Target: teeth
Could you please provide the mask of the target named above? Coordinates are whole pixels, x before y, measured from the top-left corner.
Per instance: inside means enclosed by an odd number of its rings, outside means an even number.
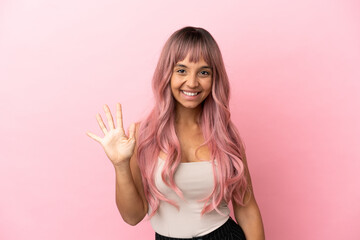
[[[194,93],[183,91],[182,90],[183,93],[189,96],[195,96],[199,93]]]

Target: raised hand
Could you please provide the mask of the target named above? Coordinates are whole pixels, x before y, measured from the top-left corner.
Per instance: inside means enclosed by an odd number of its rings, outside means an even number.
[[[109,108],[105,103],[104,107],[105,113],[108,121],[109,129],[108,131],[99,113],[96,116],[99,125],[105,136],[101,138],[92,133],[88,132],[86,134],[93,139],[98,142],[102,145],[106,154],[115,167],[125,163],[130,159],[133,154],[135,146],[135,123],[131,124],[129,128],[129,136],[126,136],[124,129],[123,130],[122,112],[120,103],[117,103],[116,107],[117,111],[116,113],[117,127],[114,126],[114,122]]]

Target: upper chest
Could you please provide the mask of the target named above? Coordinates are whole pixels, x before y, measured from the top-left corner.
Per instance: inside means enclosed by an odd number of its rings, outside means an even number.
[[[195,156],[195,152],[198,147],[202,144],[204,143],[204,138],[202,133],[200,130],[188,129],[178,129],[177,132],[177,136],[180,144],[181,152],[181,162],[190,162],[205,161],[209,161],[210,159],[210,153],[209,149],[207,145],[200,147],[197,153],[198,159]],[[164,159],[166,158],[166,154],[162,152],[160,152],[160,156],[163,160]]]

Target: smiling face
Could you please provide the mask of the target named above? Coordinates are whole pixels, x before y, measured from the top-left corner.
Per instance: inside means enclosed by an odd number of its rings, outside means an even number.
[[[174,67],[170,82],[171,88],[172,93],[177,102],[177,107],[191,108],[194,109],[200,107],[200,105],[207,97],[211,93],[212,81],[212,70],[210,66],[206,63],[202,57],[200,58],[198,62],[189,62],[189,53],[184,60],[177,62]]]

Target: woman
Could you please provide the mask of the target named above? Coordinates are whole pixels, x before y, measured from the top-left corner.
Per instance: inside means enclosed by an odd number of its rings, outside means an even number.
[[[167,240],[174,239],[265,239],[260,212],[254,196],[246,161],[245,150],[236,128],[230,119],[229,104],[229,83],[219,47],[209,32],[202,28],[185,27],[173,33],[165,44],[153,77],[152,85],[156,103],[152,111],[146,119],[129,127],[129,137],[125,133],[122,123],[121,105],[117,103],[117,126],[116,128],[108,105],[104,106],[109,128],[106,128],[99,113],[96,118],[105,136],[101,138],[91,133],[86,133],[102,145],[108,157],[114,165],[116,176],[116,203],[123,220],[131,225],[136,225],[148,214],[152,226],[155,232],[155,239]],[[230,211],[227,205],[231,199],[234,209],[234,213],[237,223],[229,216]]]

